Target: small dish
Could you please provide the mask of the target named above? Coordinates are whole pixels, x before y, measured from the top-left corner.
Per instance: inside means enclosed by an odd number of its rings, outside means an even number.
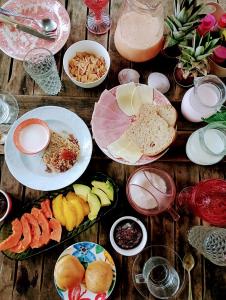
[[[81,263],[84,267],[86,269],[90,263],[97,260],[102,261],[109,263],[112,268],[113,276],[112,283],[108,291],[101,293],[96,294],[88,290],[83,282],[77,287],[71,290],[63,290],[59,288],[56,284],[55,277],[54,279],[55,285],[58,293],[61,298],[65,300],[70,300],[74,294],[75,298],[72,299],[87,299],[91,300],[102,299],[107,299],[113,291],[116,281],[116,269],[115,264],[111,256],[101,245],[91,242],[79,242],[70,246],[62,252],[57,261],[57,262],[64,256],[69,254],[75,256]]]
[[[2,190],[0,190],[0,222],[2,222],[8,215],[12,207],[12,203],[11,198],[8,193],[7,193]]]
[[[86,40],[82,40],[71,45],[67,50],[64,55],[63,59],[63,63],[64,69],[66,73],[73,83],[74,83],[78,86],[84,88],[92,88],[97,86],[101,84],[105,79],[109,71],[110,65],[110,57],[107,50],[100,44],[94,41]],[[71,74],[69,70],[69,63],[71,59],[75,57],[77,52],[86,52],[92,54],[94,54],[99,57],[103,57],[105,61],[106,67],[106,72],[102,77],[95,81],[87,83],[83,83],[75,79]]]
[[[50,135],[50,130],[47,123],[40,119],[35,118],[31,118],[23,121],[17,126],[14,132],[13,136],[13,140],[16,147],[19,151],[25,154],[36,154],[42,151],[48,146],[50,139],[51,133]]]
[[[127,256],[132,256],[136,255],[141,252],[144,248],[146,244],[147,240],[147,231],[143,223],[138,219],[134,217],[130,216],[124,216],[115,221],[112,226],[110,232],[110,240],[111,244],[115,251],[122,255]],[[126,249],[121,247],[117,244],[117,239],[116,232],[117,228],[120,224],[120,223],[124,225],[121,227],[126,226],[125,230],[127,231],[126,234],[128,234],[128,227],[132,227],[133,225],[133,231],[134,237],[137,232],[139,235],[139,228],[141,233],[141,237],[136,237],[135,244],[134,242],[135,246],[133,248],[131,244],[127,247],[132,247],[130,248]],[[136,231],[134,231],[134,227],[134,223],[136,227]],[[128,243],[128,239],[124,242]],[[131,240],[131,235],[130,237],[130,242]],[[128,223],[129,225],[126,224]]]

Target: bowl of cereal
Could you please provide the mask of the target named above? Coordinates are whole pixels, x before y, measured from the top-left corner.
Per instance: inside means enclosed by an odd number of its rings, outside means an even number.
[[[63,62],[64,69],[69,78],[78,86],[85,88],[92,88],[97,86],[101,84],[105,79],[108,73],[110,66],[110,57],[107,50],[100,44],[94,41],[86,40],[82,40],[71,45],[67,50],[64,55]]]

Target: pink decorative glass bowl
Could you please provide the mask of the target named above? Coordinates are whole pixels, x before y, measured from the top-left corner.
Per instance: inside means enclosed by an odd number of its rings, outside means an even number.
[[[190,186],[182,190],[179,195],[177,200],[178,204],[182,207],[186,206],[189,209],[196,215],[207,222],[214,225],[219,226],[226,227],[226,181],[222,179],[210,179],[203,181],[199,182],[196,186]]]
[[[150,216],[154,216],[159,214],[167,210],[175,221],[179,220],[179,216],[172,207],[176,194],[176,189],[175,184],[171,176],[165,171],[160,169],[149,167],[143,167],[138,169],[133,173],[129,177],[126,188],[127,197],[130,204],[136,211],[144,215]]]

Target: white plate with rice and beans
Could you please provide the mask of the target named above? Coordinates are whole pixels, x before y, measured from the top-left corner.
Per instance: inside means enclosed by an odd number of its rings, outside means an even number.
[[[61,107],[55,106],[46,106],[37,108],[26,113],[17,120],[12,126],[9,132],[5,145],[5,157],[7,165],[12,175],[22,184],[30,188],[43,191],[49,191],[62,188],[72,183],[80,177],[86,169],[90,161],[92,152],[92,139],[88,128],[82,119],[76,114],[71,111]],[[51,132],[50,142],[47,148],[41,152],[33,155],[22,154],[16,147],[13,141],[13,135],[16,127],[23,121],[30,118],[39,118],[47,123]]]

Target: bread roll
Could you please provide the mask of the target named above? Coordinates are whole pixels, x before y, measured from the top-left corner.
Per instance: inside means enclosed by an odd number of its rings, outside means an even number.
[[[110,287],[112,282],[113,276],[112,268],[110,264],[103,261],[94,261],[88,265],[85,275],[85,281],[87,289],[95,293],[102,293],[107,291]]]
[[[84,277],[85,271],[84,267],[83,266],[77,258],[71,255],[66,255],[61,258],[56,264],[54,272],[54,276],[56,283],[56,284],[61,290],[71,289],[81,284],[82,281]]]

